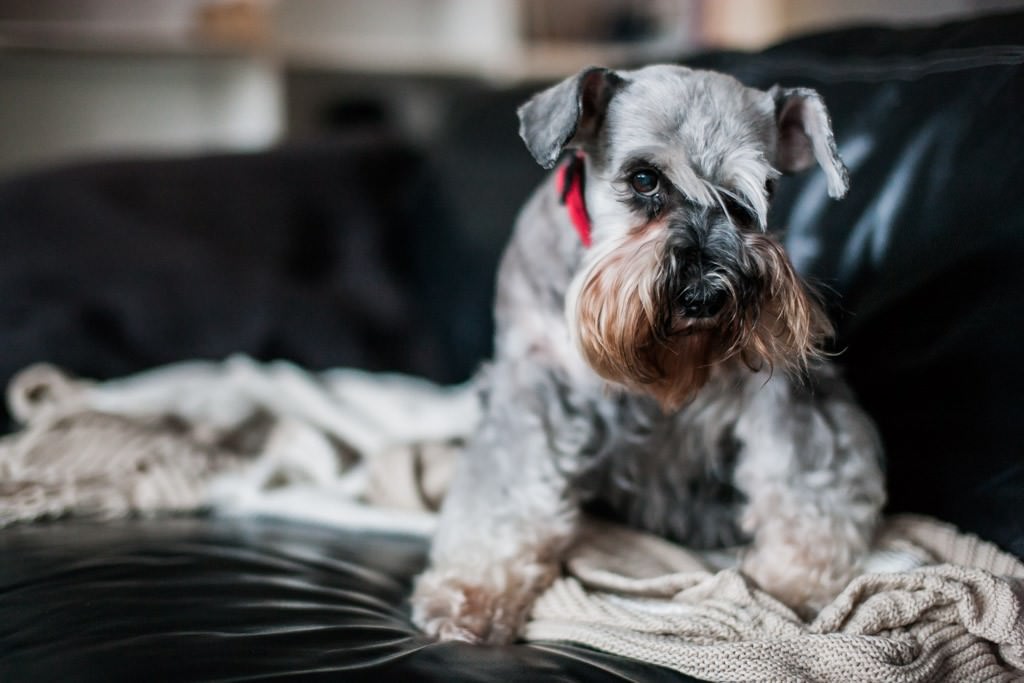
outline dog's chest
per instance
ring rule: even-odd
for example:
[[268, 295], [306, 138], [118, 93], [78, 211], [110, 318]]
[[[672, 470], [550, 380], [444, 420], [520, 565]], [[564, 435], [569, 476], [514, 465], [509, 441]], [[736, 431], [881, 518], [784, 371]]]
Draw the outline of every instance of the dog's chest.
[[729, 546], [746, 541], [736, 522], [745, 499], [734, 483], [734, 470], [744, 451], [734, 434], [733, 428], [742, 408], [741, 399], [735, 391], [724, 391], [712, 384], [687, 408], [672, 416], [656, 415], [640, 428], [627, 419], [616, 439], [617, 447], [609, 450], [599, 472], [595, 498], [590, 507], [637, 527], [701, 548]]

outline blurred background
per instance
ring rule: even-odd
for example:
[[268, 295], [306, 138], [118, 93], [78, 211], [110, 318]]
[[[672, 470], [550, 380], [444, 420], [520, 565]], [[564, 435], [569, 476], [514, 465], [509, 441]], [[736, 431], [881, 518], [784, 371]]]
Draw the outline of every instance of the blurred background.
[[856, 23], [923, 24], [1024, 5], [1021, 0], [510, 0], [0, 0], [0, 177], [60, 162], [101, 157], [263, 149], [281, 142], [314, 139], [346, 128], [386, 121], [413, 139], [429, 139], [444, 119], [449, 96], [467, 82], [499, 86], [551, 79], [592, 63], [612, 64], [672, 57], [709, 48], [755, 49], [796, 33]]

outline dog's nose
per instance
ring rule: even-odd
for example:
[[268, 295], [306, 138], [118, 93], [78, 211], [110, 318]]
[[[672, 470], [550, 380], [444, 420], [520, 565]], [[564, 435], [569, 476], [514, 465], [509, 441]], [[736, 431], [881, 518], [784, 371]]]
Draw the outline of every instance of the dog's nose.
[[684, 290], [681, 299], [682, 311], [685, 316], [691, 318], [710, 318], [717, 314], [721, 309], [725, 301], [726, 296], [723, 290], [707, 288], [695, 288]]

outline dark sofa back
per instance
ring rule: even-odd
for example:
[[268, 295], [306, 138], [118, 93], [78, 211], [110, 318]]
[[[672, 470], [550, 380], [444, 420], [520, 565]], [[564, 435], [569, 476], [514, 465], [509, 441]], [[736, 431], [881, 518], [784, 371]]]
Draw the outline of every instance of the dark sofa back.
[[472, 362], [461, 359], [449, 339], [451, 320], [433, 315], [440, 303], [459, 296], [444, 288], [467, 283], [436, 275], [437, 265], [424, 259], [440, 243], [454, 264], [464, 261], [462, 242], [446, 234], [452, 224], [439, 205], [423, 155], [391, 136], [356, 135], [309, 147], [290, 147], [268, 153], [165, 160], [122, 161], [73, 166], [0, 184], [0, 382], [28, 363], [49, 359], [87, 377], [108, 378], [191, 357], [218, 359], [240, 351], [263, 359], [288, 358], [314, 369], [343, 365], [410, 372], [447, 382], [463, 378]]

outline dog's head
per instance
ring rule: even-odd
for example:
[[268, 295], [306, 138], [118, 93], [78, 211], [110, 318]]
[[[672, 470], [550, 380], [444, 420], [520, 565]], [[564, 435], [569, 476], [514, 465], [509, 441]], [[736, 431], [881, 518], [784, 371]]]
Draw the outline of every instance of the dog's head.
[[689, 399], [718, 368], [740, 363], [755, 369], [765, 366], [799, 369], [815, 356], [832, 329], [820, 305], [796, 273], [778, 241], [766, 233], [768, 207], [776, 177], [819, 164], [825, 172], [830, 196], [843, 197], [848, 187], [847, 171], [837, 153], [824, 101], [813, 90], [772, 88], [769, 92], [750, 88], [723, 74], [661, 65], [623, 73], [592, 67], [540, 93], [520, 108], [520, 133], [534, 157], [543, 167], [553, 167], [565, 149], [577, 149], [585, 158], [585, 205], [590, 217], [593, 242], [572, 282], [566, 301], [570, 329], [585, 360], [604, 379], [653, 395], [666, 407], [677, 407]]

